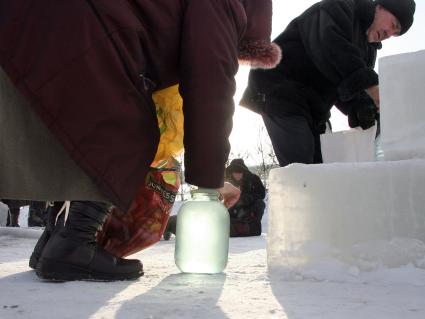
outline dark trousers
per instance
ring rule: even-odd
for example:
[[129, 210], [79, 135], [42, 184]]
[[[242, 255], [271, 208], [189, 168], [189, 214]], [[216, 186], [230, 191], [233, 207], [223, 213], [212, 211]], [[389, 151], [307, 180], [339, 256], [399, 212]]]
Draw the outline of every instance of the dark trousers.
[[6, 226], [15, 227], [19, 227], [19, 222], [18, 224], [20, 212], [20, 207], [27, 205], [28, 205], [28, 201], [22, 200], [12, 200], [2, 199], [1, 201], [9, 207], [9, 211], [7, 219], [7, 222]]
[[9, 212], [8, 213], [6, 226], [11, 227], [19, 227], [19, 221], [20, 209], [19, 207], [17, 208], [9, 208]]
[[46, 220], [47, 216], [46, 209], [47, 211], [46, 202], [42, 201], [31, 201], [29, 205], [28, 222], [28, 226], [31, 227], [38, 226], [36, 227], [41, 227], [46, 225]]
[[294, 163], [302, 163], [307, 164], [318, 163], [322, 163], [322, 158], [320, 144], [320, 135], [314, 131], [306, 118], [298, 115], [289, 116], [277, 116], [265, 114], [262, 114], [263, 120], [271, 140], [274, 151], [280, 166], [282, 167]]

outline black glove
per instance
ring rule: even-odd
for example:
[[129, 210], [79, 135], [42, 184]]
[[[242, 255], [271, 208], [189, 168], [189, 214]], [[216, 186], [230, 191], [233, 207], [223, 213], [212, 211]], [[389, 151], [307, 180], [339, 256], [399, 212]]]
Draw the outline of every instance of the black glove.
[[329, 128], [330, 132], [332, 132], [332, 125], [330, 121], [331, 120], [325, 120], [327, 121], [322, 121], [315, 123], [315, 132], [319, 134], [325, 134], [327, 129]]
[[315, 120], [314, 125], [314, 131], [318, 134], [324, 134], [328, 128], [332, 133], [332, 126], [330, 121], [331, 113], [330, 111], [324, 114], [321, 114], [320, 118]]
[[315, 124], [315, 131], [319, 134], [324, 134], [326, 131], [326, 121], [321, 121], [316, 123]]
[[365, 130], [375, 125], [375, 122], [377, 118], [378, 110], [371, 98], [362, 98], [353, 103], [352, 102], [352, 107], [348, 114], [348, 118], [349, 126], [353, 128], [360, 126], [364, 130]]
[[360, 127], [364, 130], [365, 130], [375, 125], [376, 118], [377, 114], [377, 107], [373, 104], [367, 104], [357, 109], [357, 116], [359, 123]]

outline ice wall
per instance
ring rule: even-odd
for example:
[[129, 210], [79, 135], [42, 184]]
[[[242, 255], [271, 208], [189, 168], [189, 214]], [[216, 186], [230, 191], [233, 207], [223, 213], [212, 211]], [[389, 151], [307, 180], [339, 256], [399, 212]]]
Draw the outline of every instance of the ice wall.
[[[318, 259], [332, 257], [345, 262], [357, 264], [363, 262], [363, 266], [368, 262], [380, 263], [391, 267], [421, 259], [425, 256], [425, 205], [425, 160], [404, 160], [406, 161], [355, 163], [340, 163], [316, 165], [293, 164], [287, 167], [272, 170], [269, 179], [269, 218], [268, 241], [268, 264], [270, 268], [289, 267], [298, 267]], [[398, 255], [391, 247], [397, 239], [401, 250]]]
[[381, 107], [381, 130], [382, 134], [381, 139], [385, 160], [396, 160], [414, 158], [425, 158], [425, 50], [417, 52], [402, 54], [381, 58], [379, 62], [380, 93]]

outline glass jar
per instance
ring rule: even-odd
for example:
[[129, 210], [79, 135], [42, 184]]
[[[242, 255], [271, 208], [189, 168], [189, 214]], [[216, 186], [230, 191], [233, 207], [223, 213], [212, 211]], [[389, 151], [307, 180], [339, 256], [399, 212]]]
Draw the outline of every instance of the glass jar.
[[175, 254], [175, 262], [177, 266], [182, 272], [191, 273], [220, 273], [225, 269], [228, 260], [230, 221], [229, 214], [226, 208], [219, 200], [219, 191], [211, 189], [200, 188], [191, 192], [192, 198], [184, 202], [180, 208], [177, 215]]

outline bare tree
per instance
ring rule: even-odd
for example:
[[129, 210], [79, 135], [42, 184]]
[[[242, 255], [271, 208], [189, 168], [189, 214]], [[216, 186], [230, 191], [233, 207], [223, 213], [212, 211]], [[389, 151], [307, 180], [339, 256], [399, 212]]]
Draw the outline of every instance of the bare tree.
[[264, 126], [261, 126], [258, 131], [258, 135], [259, 137], [257, 145], [255, 149], [256, 159], [257, 157], [259, 161], [259, 165], [257, 167], [256, 172], [262, 180], [267, 190], [267, 183], [269, 172], [271, 169], [279, 166], [269, 137]]

